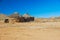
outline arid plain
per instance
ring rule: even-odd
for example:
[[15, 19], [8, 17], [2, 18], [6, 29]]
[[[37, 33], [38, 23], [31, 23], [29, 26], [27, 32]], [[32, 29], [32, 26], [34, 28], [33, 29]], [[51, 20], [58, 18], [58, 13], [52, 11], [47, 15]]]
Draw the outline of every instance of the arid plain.
[[9, 23], [2, 23], [1, 21], [0, 26], [0, 40], [60, 40], [60, 22], [41, 22], [43, 23], [37, 22], [33, 22], [19, 23], [13, 23], [15, 24]]

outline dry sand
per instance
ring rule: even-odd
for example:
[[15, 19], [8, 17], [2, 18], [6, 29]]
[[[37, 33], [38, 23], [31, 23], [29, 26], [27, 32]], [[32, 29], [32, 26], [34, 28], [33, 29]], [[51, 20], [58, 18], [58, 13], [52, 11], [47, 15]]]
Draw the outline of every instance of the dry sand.
[[5, 24], [6, 23], [0, 23], [0, 40], [60, 40], [60, 22], [51, 22], [41, 23], [37, 23], [33, 22], [31, 23], [17, 23], [13, 24], [9, 23]]

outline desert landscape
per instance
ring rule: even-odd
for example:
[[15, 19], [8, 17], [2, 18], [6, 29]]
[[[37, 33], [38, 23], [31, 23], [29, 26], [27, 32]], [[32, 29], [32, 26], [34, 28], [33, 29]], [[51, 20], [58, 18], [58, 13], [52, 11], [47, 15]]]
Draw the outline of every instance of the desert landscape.
[[0, 40], [60, 40], [60, 0], [0, 0]]
[[43, 22], [45, 23], [41, 22], [43, 23], [39, 22], [33, 22], [19, 23], [13, 23], [15, 24], [9, 23], [2, 23], [1, 21], [0, 26], [0, 40], [60, 40], [60, 22]]
[[[14, 20], [12, 20], [12, 18], [6, 17], [5, 15], [2, 14], [0, 14], [0, 40], [60, 40], [60, 17], [56, 17], [56, 18], [35, 18], [34, 21], [19, 21], [17, 22], [17, 21], [13, 21], [16, 20], [15, 18], [14, 18]], [[6, 21], [5, 20], [7, 18], [8, 20]], [[20, 20], [20, 19], [17, 19], [17, 20]], [[16, 17], [16, 15], [14, 17]], [[29, 18], [28, 16], [27, 18]], [[28, 20], [28, 19], [25, 19]], [[26, 16], [26, 15], [25, 15]], [[3, 16], [3, 17], [2, 17]], [[12, 17], [12, 16], [11, 16]], [[11, 20], [11, 21], [10, 21]]]

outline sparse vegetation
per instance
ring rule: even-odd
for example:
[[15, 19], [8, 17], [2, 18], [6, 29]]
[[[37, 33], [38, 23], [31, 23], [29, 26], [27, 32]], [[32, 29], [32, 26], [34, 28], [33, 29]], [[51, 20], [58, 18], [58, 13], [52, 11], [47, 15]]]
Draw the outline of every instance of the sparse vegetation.
[[[18, 21], [20, 20], [15, 19], [17, 17], [11, 18], [10, 18], [4, 15], [1, 15], [0, 18], [0, 40], [60, 40], [60, 18], [59, 17], [57, 18], [37, 18], [33, 21], [29, 22], [18, 22], [20, 23], [16, 22], [16, 20]], [[4, 23], [5, 18], [6, 19], [9, 19], [10, 23]], [[11, 15], [11, 17], [12, 17], [12, 16]]]

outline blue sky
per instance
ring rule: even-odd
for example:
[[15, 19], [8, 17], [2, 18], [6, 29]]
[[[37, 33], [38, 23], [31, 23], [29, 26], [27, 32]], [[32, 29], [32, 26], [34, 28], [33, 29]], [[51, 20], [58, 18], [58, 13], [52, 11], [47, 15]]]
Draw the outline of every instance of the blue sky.
[[45, 18], [51, 17], [60, 16], [60, 0], [0, 0], [0, 13], [2, 13], [8, 15], [12, 14], [14, 12], [18, 12], [23, 15], [24, 14], [27, 12], [32, 16], [37, 17], [47, 17]]

